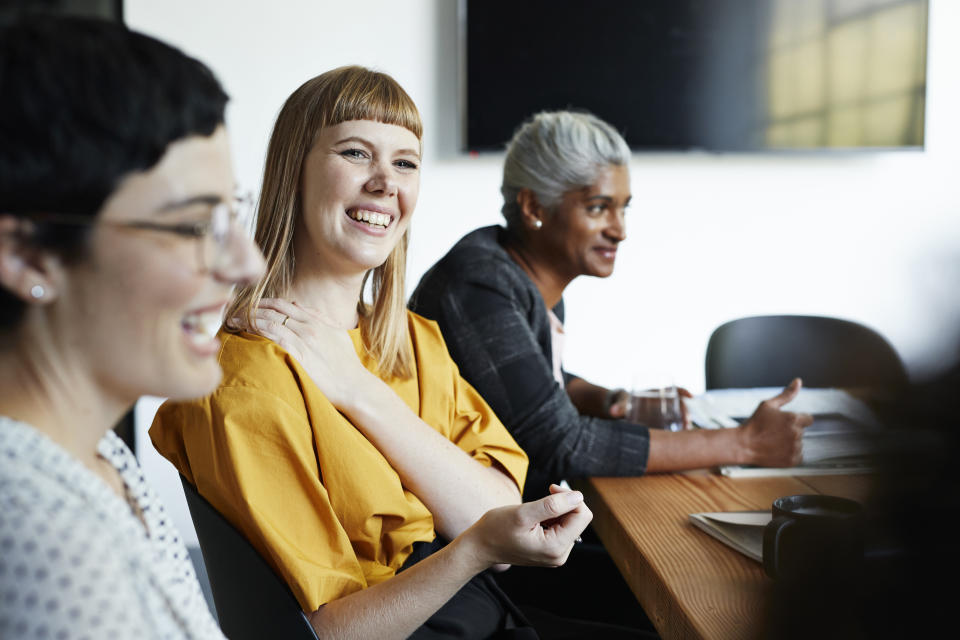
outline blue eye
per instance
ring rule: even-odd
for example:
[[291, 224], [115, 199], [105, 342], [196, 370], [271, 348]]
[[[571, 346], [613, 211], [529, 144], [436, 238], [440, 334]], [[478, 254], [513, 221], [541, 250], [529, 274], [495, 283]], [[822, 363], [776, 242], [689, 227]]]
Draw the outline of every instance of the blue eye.
[[340, 155], [349, 158], [358, 159], [366, 157], [365, 151], [360, 149], [352, 148], [340, 152]]

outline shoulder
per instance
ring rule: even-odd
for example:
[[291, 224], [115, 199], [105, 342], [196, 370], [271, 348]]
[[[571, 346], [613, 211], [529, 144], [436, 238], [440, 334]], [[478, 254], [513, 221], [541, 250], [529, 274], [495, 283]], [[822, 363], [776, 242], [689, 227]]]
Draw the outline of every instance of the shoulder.
[[[121, 531], [127, 531], [111, 518], [109, 506], [97, 499], [109, 491], [106, 487], [91, 487], [89, 481], [76, 472], [77, 462], [64, 458], [60, 467], [43, 468], [54, 456], [53, 447], [37, 447], [18, 457], [6, 459], [0, 467], [0, 584], [17, 586], [16, 590], [9, 590], [0, 603], [0, 618], [23, 630], [22, 637], [40, 637], [42, 627], [53, 637], [62, 631], [97, 628], [105, 632], [115, 629], [124, 630], [116, 637], [135, 637], [146, 629], [132, 630], [117, 619], [103, 619], [104, 615], [125, 611], [134, 619], [139, 618], [134, 575], [130, 575], [129, 568], [133, 556]], [[116, 597], [107, 598], [103, 585], [109, 585]], [[99, 604], [100, 600], [109, 601], [108, 611]]]
[[497, 226], [490, 226], [477, 229], [462, 237], [431, 270], [439, 273], [469, 277], [477, 276], [483, 278], [486, 274], [504, 271], [512, 271], [513, 262], [501, 244], [504, 228]]
[[249, 333], [229, 333], [222, 331], [218, 336], [222, 343], [219, 360], [223, 374], [222, 380], [214, 392], [202, 398], [180, 401], [167, 401], [158, 410], [151, 433], [157, 445], [156, 438], [160, 431], [170, 428], [180, 432], [186, 424], [215, 422], [213, 416], [260, 413], [282, 409], [284, 413], [300, 416], [305, 416], [303, 392], [303, 383], [308, 377], [294, 358], [281, 347], [268, 339]]
[[500, 243], [504, 231], [502, 227], [492, 226], [478, 229], [466, 235], [443, 257], [424, 274], [410, 299], [411, 308], [430, 317], [436, 317], [440, 306], [463, 297], [479, 288], [506, 298], [534, 299], [535, 286], [526, 274], [512, 259]]
[[408, 310], [407, 315], [408, 326], [414, 354], [418, 361], [425, 355], [441, 355], [449, 360], [448, 350], [438, 323], [419, 314]]
[[291, 368], [290, 357], [283, 348], [266, 338], [246, 332], [232, 333], [221, 331], [218, 337], [221, 341], [219, 359], [223, 372], [222, 385], [239, 383], [256, 385], [259, 380], [269, 381], [277, 374]]
[[235, 333], [220, 332], [222, 344], [219, 361], [223, 372], [223, 377], [217, 389], [209, 398], [213, 402], [223, 401], [236, 402], [237, 398], [250, 398], [252, 402], [263, 402], [265, 398], [275, 398], [295, 407], [303, 406], [303, 382], [309, 378], [297, 360], [274, 342], [261, 336], [245, 332]]

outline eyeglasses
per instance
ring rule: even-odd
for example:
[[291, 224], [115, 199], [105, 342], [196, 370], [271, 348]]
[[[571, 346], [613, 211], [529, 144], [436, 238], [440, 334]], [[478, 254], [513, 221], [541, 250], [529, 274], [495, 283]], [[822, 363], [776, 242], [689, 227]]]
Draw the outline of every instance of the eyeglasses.
[[253, 199], [250, 195], [235, 196], [232, 203], [220, 202], [210, 207], [210, 219], [196, 222], [167, 224], [144, 220], [122, 221], [105, 221], [92, 217], [76, 214], [43, 213], [31, 215], [29, 220], [41, 224], [92, 226], [98, 225], [119, 228], [138, 229], [172, 234], [197, 239], [198, 261], [201, 271], [206, 272], [218, 270], [227, 265], [234, 254], [237, 240], [249, 236], [254, 203]]

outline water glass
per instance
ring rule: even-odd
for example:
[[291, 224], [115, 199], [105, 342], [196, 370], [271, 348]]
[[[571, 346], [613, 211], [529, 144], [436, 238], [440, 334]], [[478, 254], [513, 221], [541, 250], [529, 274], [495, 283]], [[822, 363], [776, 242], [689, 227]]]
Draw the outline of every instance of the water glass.
[[658, 388], [631, 391], [626, 417], [629, 421], [641, 424], [650, 428], [662, 429], [670, 431], [681, 431], [684, 427], [684, 419], [681, 407], [681, 399], [676, 385]]

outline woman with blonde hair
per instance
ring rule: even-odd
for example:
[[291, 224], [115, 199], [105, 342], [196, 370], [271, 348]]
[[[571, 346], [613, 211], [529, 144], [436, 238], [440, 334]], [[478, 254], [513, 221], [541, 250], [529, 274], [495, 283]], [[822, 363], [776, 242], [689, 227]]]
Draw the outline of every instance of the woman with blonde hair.
[[[486, 570], [501, 563], [559, 566], [592, 516], [578, 493], [554, 487], [547, 499], [519, 504], [528, 459], [483, 400], [458, 374], [435, 324], [404, 309], [404, 267], [409, 226], [418, 195], [422, 126], [415, 104], [391, 77], [359, 67], [342, 67], [309, 80], [290, 96], [278, 117], [268, 150], [256, 237], [268, 261], [267, 277], [256, 286], [241, 290], [231, 311], [236, 331], [221, 334], [224, 382], [213, 395], [199, 402], [164, 404], [150, 432], [155, 445], [251, 542], [286, 581], [321, 637], [447, 638], [538, 637], [526, 619], [498, 589]], [[371, 300], [363, 300], [368, 280]]]

